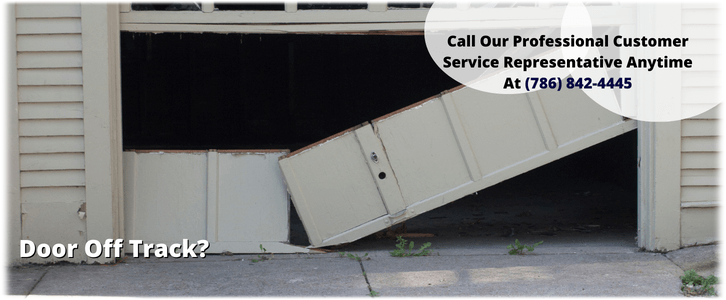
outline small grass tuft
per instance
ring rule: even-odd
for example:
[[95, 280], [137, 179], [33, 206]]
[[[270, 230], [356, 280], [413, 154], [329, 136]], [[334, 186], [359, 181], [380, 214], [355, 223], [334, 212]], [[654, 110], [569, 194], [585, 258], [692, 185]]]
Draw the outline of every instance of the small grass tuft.
[[[266, 260], [269, 260], [273, 258], [261, 255], [258, 255], [258, 259], [252, 259], [250, 260], [254, 263]], [[261, 243], [259, 246], [260, 250], [263, 254], [268, 252], [267, 251], [266, 248], [263, 247]], [[272, 256], [274, 257], [274, 253]]]
[[368, 253], [365, 253], [364, 256], [361, 257], [356, 254], [353, 254], [345, 252], [339, 252], [339, 256], [342, 257], [347, 257], [353, 260], [359, 261], [366, 260], [370, 260], [369, 256], [368, 258]]
[[516, 240], [515, 238], [515, 242], [513, 245], [511, 244], [507, 246], [507, 249], [509, 249], [509, 254], [512, 255], [520, 255], [524, 254], [524, 249], [526, 249], [530, 252], [534, 251], [535, 247], [540, 245], [544, 242], [542, 241], [536, 243], [531, 246], [529, 246], [525, 244], [520, 244], [520, 243], [517, 238]]
[[430, 254], [431, 250], [427, 250], [425, 249], [431, 246], [431, 242], [424, 243], [418, 251], [419, 252], [413, 252], [414, 244], [413, 240], [410, 243], [406, 240], [401, 237], [403, 236], [397, 236], [397, 244], [394, 246], [398, 249], [390, 252], [391, 256], [397, 257], [420, 256], [425, 256]]
[[695, 295], [706, 295], [715, 296], [716, 294], [715, 290], [713, 285], [717, 284], [719, 280], [717, 276], [711, 275], [705, 278], [697, 273], [692, 269], [685, 272], [680, 278], [682, 282], [681, 290], [684, 294], [688, 296]]

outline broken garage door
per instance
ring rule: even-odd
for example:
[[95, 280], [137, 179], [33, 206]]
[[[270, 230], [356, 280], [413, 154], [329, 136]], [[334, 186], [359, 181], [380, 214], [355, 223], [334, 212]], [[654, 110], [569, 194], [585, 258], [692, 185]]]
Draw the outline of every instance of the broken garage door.
[[346, 131], [282, 157], [279, 163], [293, 201], [312, 245], [316, 247], [334, 245], [353, 241], [550, 162], [636, 128], [635, 120], [627, 120], [602, 108], [579, 90], [545, 91], [515, 95], [488, 94], [462, 86]]

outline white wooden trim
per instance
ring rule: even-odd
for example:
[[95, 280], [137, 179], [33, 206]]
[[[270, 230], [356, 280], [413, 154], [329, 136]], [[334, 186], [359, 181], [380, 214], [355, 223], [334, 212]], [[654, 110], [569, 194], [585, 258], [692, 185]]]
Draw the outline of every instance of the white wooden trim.
[[[309, 24], [188, 24], [158, 23], [121, 23], [121, 31], [138, 32], [204, 32], [227, 33], [275, 33], [279, 34], [292, 33], [347, 33], [354, 34], [358, 33], [375, 34], [423, 34], [424, 22], [394, 22], [390, 23], [379, 22], [375, 23], [341, 23]], [[485, 29], [529, 28], [553, 27], [562, 25], [560, 20], [549, 19], [523, 23], [518, 20], [504, 20], [487, 22]], [[594, 24], [598, 26], [620, 25], [616, 22], [610, 22], [604, 18], [600, 24]]]
[[[216, 11], [208, 13], [181, 11], [177, 12], [155, 11], [131, 11], [120, 16], [121, 30], [135, 32], [202, 32], [235, 33], [368, 33], [422, 34], [428, 9], [424, 8], [416, 9], [376, 11], [364, 10], [297, 10], [297, 2], [285, 2], [286, 11]], [[534, 28], [560, 26], [564, 7], [546, 7], [524, 8], [519, 7], [490, 9], [482, 11], [483, 15], [476, 18], [487, 18], [486, 27], [490, 29], [505, 28]], [[635, 24], [635, 11], [629, 8], [616, 6], [588, 7], [593, 26]]]
[[140, 24], [134, 23], [120, 24], [121, 31], [138, 32], [204, 32], [227, 33], [273, 33], [277, 34], [292, 33], [350, 33], [369, 32], [373, 31], [378, 32], [412, 31], [419, 31], [423, 34], [424, 22], [409, 22], [407, 23], [374, 23], [366, 24], [362, 23], [350, 24], [255, 24], [248, 25], [230, 24]]
[[[286, 11], [217, 11], [210, 13], [203, 13], [192, 11], [133, 11], [123, 14], [120, 20], [122, 24], [216, 24], [271, 24], [288, 23], [309, 24], [332, 23], [385, 23], [408, 22], [424, 22], [429, 9], [419, 8], [420, 9], [389, 10], [382, 12], [363, 10], [300, 10], [293, 13]], [[547, 8], [523, 8], [525, 7], [488, 9], [476, 14], [476, 20], [484, 19], [490, 21], [515, 20], [520, 26], [533, 27], [540, 25], [542, 20], [557, 21], [551, 24], [561, 25], [561, 17], [566, 7], [559, 6]], [[600, 7], [587, 7], [594, 26], [631, 24], [635, 22], [635, 13], [630, 9], [617, 6], [604, 6]]]
[[19, 148], [18, 114], [17, 110], [18, 102], [18, 95], [16, 53], [16, 28], [15, 30], [16, 19], [15, 14], [17, 5], [12, 3], [7, 6], [9, 16], [6, 29], [8, 33], [6, 42], [8, 47], [8, 64], [11, 76], [8, 77], [9, 101], [8, 107], [9, 113], [8, 127], [7, 131], [9, 140], [9, 160], [7, 160], [9, 171], [8, 175], [9, 185], [8, 183], [9, 202], [7, 205], [6, 213], [8, 228], [8, 243], [3, 245], [2, 250], [6, 246], [10, 248], [5, 250], [7, 262], [14, 264], [20, 262], [19, 254], [20, 240], [22, 236], [21, 229], [21, 210]]
[[113, 8], [119, 8], [110, 6], [109, 15], [109, 41], [110, 39], [109, 49], [114, 51], [112, 57], [109, 61], [109, 64], [114, 66], [113, 71], [109, 72], [112, 83], [116, 87], [110, 97], [115, 97], [110, 104], [112, 109], [111, 113], [112, 123], [112, 131], [111, 135], [112, 139], [112, 165], [115, 169], [114, 170], [115, 177], [113, 181], [115, 185], [115, 195], [114, 208], [117, 213], [117, 223], [118, 237], [125, 238], [125, 228], [123, 184], [123, 147], [122, 143], [123, 139], [122, 124], [121, 91], [121, 64], [120, 25], [120, 14]]
[[388, 5], [388, 3], [384, 1], [370, 1], [366, 4], [368, 4], [368, 11], [373, 12], [383, 12], [387, 11]]
[[202, 2], [201, 7], [202, 12], [205, 13], [212, 13], [214, 10], [214, 3], [212, 2]]
[[207, 211], [206, 217], [207, 224], [206, 238], [212, 245], [218, 241], [217, 230], [218, 203], [219, 187], [219, 155], [217, 151], [210, 150], [207, 154], [207, 203], [206, 207]]
[[[137, 194], [136, 180], [135, 179], [138, 175], [138, 156], [133, 152], [122, 152], [122, 162], [124, 170], [123, 174], [124, 190], [124, 204], [122, 208], [124, 211], [124, 218], [128, 218], [130, 220], [134, 220], [136, 216], [136, 210], [137, 208], [135, 204], [139, 198]], [[129, 245], [128, 241], [135, 237], [132, 235], [136, 232], [135, 221], [127, 222], [124, 219], [124, 245], [125, 249], [129, 249]]]
[[638, 126], [639, 178], [638, 186], [639, 210], [639, 230], [638, 245], [652, 251], [668, 251], [680, 248], [680, 209], [681, 205], [680, 192], [681, 185], [680, 168], [680, 122], [657, 123], [639, 122]]
[[[336, 23], [314, 24], [226, 24], [220, 23], [216, 24], [158, 23], [123, 23], [119, 26], [121, 31], [136, 32], [203, 32], [226, 33], [270, 33], [274, 34], [297, 33], [326, 33], [337, 34], [341, 33], [354, 34], [423, 34], [424, 22], [397, 22], [387, 23], [383, 22], [367, 23]], [[521, 23], [519, 20], [506, 20], [486, 22], [486, 29], [527, 28], [534, 28], [560, 26], [561, 21], [552, 19]], [[620, 25], [618, 22], [611, 22], [607, 19], [595, 20], [594, 26]]]
[[297, 9], [298, 5], [297, 1], [286, 1], [284, 4], [286, 14], [287, 13], [293, 13], [297, 12]]
[[119, 12], [122, 13], [127, 13], [131, 12], [131, 4], [130, 2], [128, 3], [120, 3], [119, 6]]
[[[639, 189], [638, 194], [639, 213], [638, 217], [639, 227], [638, 246], [653, 251], [668, 251], [680, 248], [681, 234], [680, 222], [681, 188], [681, 121], [655, 123], [638, 122]], [[665, 5], [643, 4], [638, 6], [638, 35], [651, 36], [680, 36], [680, 22], [672, 22], [673, 18], [680, 19], [680, 5]], [[671, 101], [680, 99], [681, 78], [661, 78], [656, 73], [655, 76], [641, 76], [640, 88], [637, 96], [641, 103], [645, 100]], [[656, 49], [639, 49], [639, 54], [644, 55]]]
[[[116, 184], [121, 184], [121, 179], [116, 176], [116, 159], [121, 156], [113, 152], [121, 149], [114, 149], [115, 127], [116, 121], [111, 117], [114, 110], [112, 102], [117, 101], [115, 59], [116, 55], [114, 37], [119, 28], [112, 22], [118, 14], [118, 4], [91, 4], [83, 3], [81, 7], [82, 22], [83, 64], [84, 131], [86, 178], [87, 239], [103, 240], [120, 237], [118, 197]], [[89, 262], [109, 263], [114, 260], [102, 257], [95, 259], [89, 258]]]

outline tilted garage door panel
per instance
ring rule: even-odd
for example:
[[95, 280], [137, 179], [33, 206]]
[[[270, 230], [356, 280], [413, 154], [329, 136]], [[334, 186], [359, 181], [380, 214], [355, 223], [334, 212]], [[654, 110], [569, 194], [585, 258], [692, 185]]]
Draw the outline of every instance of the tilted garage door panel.
[[426, 199], [454, 188], [471, 180], [468, 175], [468, 171], [440, 98], [437, 98], [393, 116], [375, 121], [374, 125], [385, 148], [392, 168], [394, 172], [406, 205], [410, 205], [421, 200]]
[[609, 127], [622, 120], [621, 116], [615, 114], [600, 106], [588, 97], [584, 92], [575, 89], [571, 90], [564, 89], [560, 91], [544, 90], [538, 92], [541, 102], [554, 135], [558, 146], [561, 146], [572, 141], [605, 128]]
[[516, 163], [547, 151], [543, 137], [528, 98], [526, 95], [506, 95], [490, 94], [467, 88], [453, 92], [453, 99], [462, 124], [481, 172], [485, 176]]
[[559, 95], [532, 93], [524, 95], [493, 95], [474, 91], [466, 87], [461, 87], [436, 97], [419, 102], [373, 121], [372, 126], [367, 124], [332, 137], [283, 158], [279, 162], [290, 193], [308, 234], [311, 244], [318, 247], [350, 242], [411, 218], [522, 173], [636, 128], [633, 120], [624, 120], [597, 105], [584, 94], [567, 92]]
[[[294, 159], [285, 160], [280, 163], [295, 204], [304, 226], [309, 235], [312, 244], [316, 244], [315, 240], [322, 241], [387, 213], [358, 142], [353, 132], [350, 131], [323, 144], [304, 151], [298, 154], [293, 153]], [[286, 167], [285, 162], [290, 162]]]

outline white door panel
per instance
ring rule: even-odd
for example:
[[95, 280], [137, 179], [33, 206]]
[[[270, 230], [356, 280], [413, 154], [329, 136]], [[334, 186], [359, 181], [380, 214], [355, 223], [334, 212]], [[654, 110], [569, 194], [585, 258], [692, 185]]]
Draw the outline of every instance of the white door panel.
[[312, 245], [318, 247], [350, 242], [470, 194], [633, 129], [636, 122], [623, 119], [599, 106], [580, 91], [544, 91], [522, 95], [493, 95], [462, 87], [420, 102], [340, 134], [281, 158], [280, 165], [294, 203], [304, 224]]

